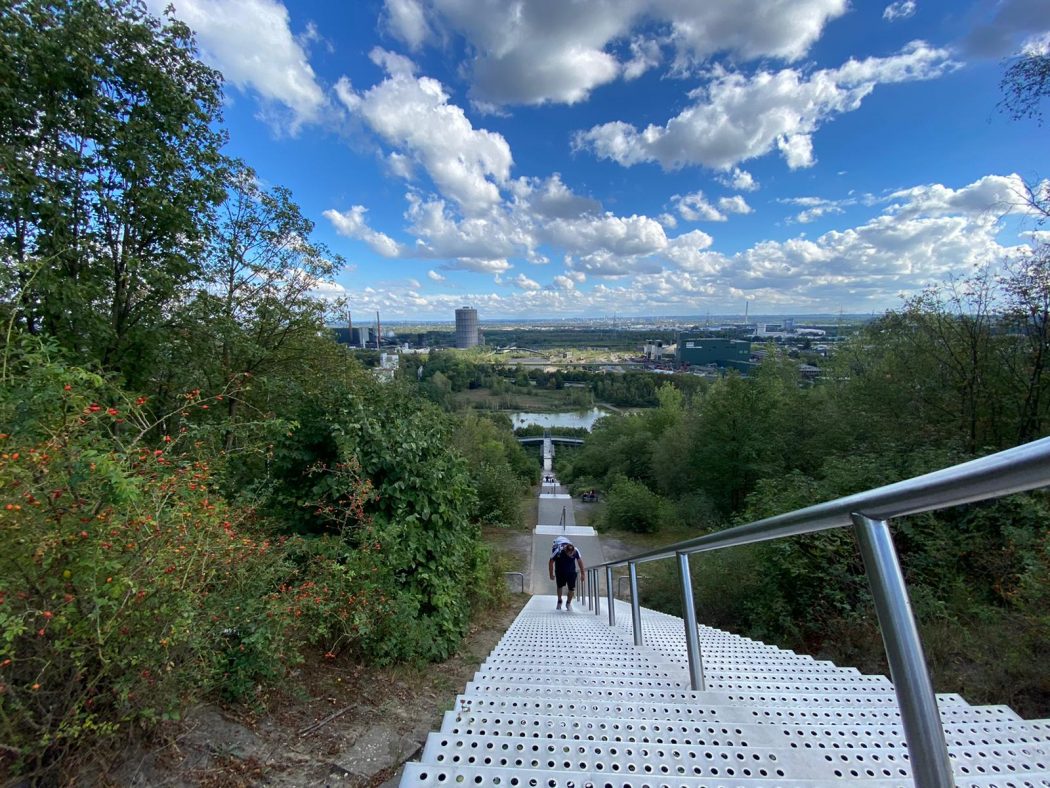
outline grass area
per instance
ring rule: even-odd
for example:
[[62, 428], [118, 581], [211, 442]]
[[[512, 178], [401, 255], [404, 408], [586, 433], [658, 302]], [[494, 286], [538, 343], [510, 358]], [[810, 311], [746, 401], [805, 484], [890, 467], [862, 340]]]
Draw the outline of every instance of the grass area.
[[577, 496], [574, 500], [574, 512], [575, 524], [581, 526], [586, 526], [591, 525], [591, 520], [593, 516], [595, 508], [598, 504], [590, 503], [582, 503]]
[[695, 537], [699, 535], [695, 529], [682, 527], [678, 528], [664, 529], [655, 533], [640, 533], [622, 530], [604, 530], [599, 533], [599, 537], [618, 541], [636, 548], [638, 552], [654, 549], [680, 541]]
[[591, 405], [581, 406], [573, 401], [573, 397], [579, 397], [580, 389], [569, 388], [560, 390], [529, 387], [525, 388], [514, 387], [511, 391], [497, 395], [487, 388], [470, 389], [454, 393], [452, 397], [457, 406], [496, 410], [523, 410], [541, 412], [553, 412], [571, 410], [587, 410]]
[[[646, 534], [631, 531], [611, 530], [598, 532], [606, 560], [616, 560], [639, 553], [652, 550], [697, 536], [695, 529], [679, 528], [666, 529], [656, 533]], [[642, 604], [646, 606], [647, 586], [654, 582], [663, 589], [677, 577], [677, 567], [672, 559], [644, 563], [638, 567]], [[627, 598], [627, 583], [616, 581], [616, 590], [624, 592], [618, 598]], [[628, 576], [627, 566], [614, 568], [614, 577]], [[582, 507], [577, 505], [577, 523], [580, 524], [579, 512]], [[594, 505], [586, 505], [592, 509]]]
[[534, 485], [527, 494], [527, 499], [523, 506], [525, 525], [530, 532], [538, 522], [539, 498], [539, 485]]
[[512, 367], [517, 362], [535, 365], [540, 363], [557, 367], [565, 367], [581, 364], [613, 364], [622, 363], [638, 357], [641, 351], [636, 350], [628, 350], [565, 348], [556, 348], [536, 351], [523, 349], [501, 352], [478, 353], [478, 360], [490, 363], [501, 363]]

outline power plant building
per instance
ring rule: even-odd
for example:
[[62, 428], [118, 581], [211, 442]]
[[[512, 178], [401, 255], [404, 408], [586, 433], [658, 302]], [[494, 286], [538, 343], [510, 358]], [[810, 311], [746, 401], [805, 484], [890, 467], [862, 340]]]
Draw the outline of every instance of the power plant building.
[[455, 348], [463, 349], [477, 346], [480, 341], [479, 325], [477, 311], [472, 307], [465, 306], [455, 310]]
[[678, 365], [699, 366], [714, 366], [722, 368], [734, 368], [745, 372], [750, 369], [751, 342], [747, 341], [699, 336], [689, 336], [683, 335], [678, 338], [676, 353], [676, 361]]

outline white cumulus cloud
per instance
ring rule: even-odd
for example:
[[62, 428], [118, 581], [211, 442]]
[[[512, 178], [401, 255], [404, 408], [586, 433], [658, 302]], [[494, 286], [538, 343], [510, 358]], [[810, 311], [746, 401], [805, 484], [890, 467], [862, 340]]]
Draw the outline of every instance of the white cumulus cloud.
[[539, 283], [527, 277], [524, 274], [520, 273], [510, 282], [516, 287], [522, 290], [539, 290], [541, 287]]
[[664, 61], [666, 48], [673, 69], [680, 72], [690, 69], [721, 52], [745, 60], [770, 57], [791, 61], [801, 58], [821, 35], [827, 23], [846, 12], [847, 0], [742, 0], [732, 3], [667, 0], [575, 0], [571, 2], [495, 2], [480, 0], [387, 0], [385, 14], [386, 30], [415, 49], [432, 37], [437, 43], [455, 35], [463, 38], [475, 56], [469, 74], [472, 99], [493, 105], [510, 104], [575, 103], [586, 99], [593, 90], [618, 78], [634, 79]]
[[726, 213], [745, 214], [750, 214], [753, 210], [743, 197], [739, 195], [729, 197], [724, 197], [720, 198], [718, 203], [719, 209]]
[[398, 38], [407, 44], [413, 50], [418, 50], [430, 34], [430, 29], [423, 6], [418, 0], [386, 0], [384, 21], [387, 28]]
[[385, 257], [394, 258], [401, 255], [401, 247], [397, 242], [388, 236], [369, 227], [365, 220], [366, 207], [360, 205], [356, 205], [343, 213], [332, 209], [325, 210], [322, 215], [329, 220], [337, 232], [341, 235], [363, 241], [367, 244], [377, 253]]
[[599, 214], [602, 206], [598, 201], [574, 194], [562, 181], [559, 173], [555, 173], [547, 179], [523, 179], [519, 184], [519, 194], [527, 200], [531, 209], [540, 216], [551, 218], [573, 219], [588, 214]]
[[587, 216], [576, 219], [556, 219], [537, 229], [537, 234], [544, 242], [556, 245], [570, 254], [599, 254], [612, 257], [631, 257], [650, 254], [664, 248], [667, 243], [667, 238], [660, 223], [649, 217], [636, 215], [621, 217], [608, 213], [603, 216]]
[[475, 129], [460, 107], [449, 102], [449, 97], [438, 80], [416, 76], [410, 60], [384, 50], [374, 49], [371, 58], [387, 71], [387, 79], [363, 92], [356, 92], [346, 76], [337, 83], [336, 92], [344, 106], [387, 143], [419, 163], [443, 195], [454, 200], [467, 212], [483, 211], [501, 202], [499, 186], [508, 180], [513, 160], [509, 146], [500, 134], [481, 129]]
[[149, 0], [149, 8], [160, 16], [169, 4], [174, 6], [176, 16], [195, 31], [202, 58], [205, 62], [221, 71], [228, 82], [260, 99], [262, 116], [275, 130], [295, 136], [303, 125], [320, 122], [329, 104], [300, 42], [291, 31], [288, 9], [277, 0]]
[[684, 220], [693, 222], [698, 221], [714, 221], [719, 222], [726, 221], [727, 217], [710, 203], [701, 191], [689, 194], [672, 196], [672, 200], [679, 214]]
[[738, 167], [734, 167], [731, 171], [718, 174], [715, 179], [723, 185], [738, 191], [746, 191], [748, 192], [757, 190], [759, 186], [750, 173]]
[[442, 266], [446, 270], [459, 270], [494, 274], [498, 277], [501, 274], [509, 270], [513, 267], [506, 259], [495, 259], [487, 260], [468, 258], [463, 258]]
[[908, 18], [914, 15], [917, 7], [914, 0], [897, 0], [885, 8], [883, 14], [883, 18], [891, 22]]
[[[733, 254], [715, 251], [711, 237], [697, 229], [668, 239], [660, 251], [645, 255], [616, 255], [606, 251], [565, 256], [565, 273], [554, 275], [550, 287], [522, 290], [516, 277], [506, 281], [512, 287], [506, 292], [455, 293], [424, 297], [393, 287], [351, 293], [356, 309], [377, 309], [396, 317], [438, 316], [449, 320], [453, 310], [465, 302], [476, 304], [482, 317], [497, 317], [609, 313], [632, 314], [702, 314], [705, 310], [722, 311], [749, 301], [753, 309], [825, 312], [837, 312], [840, 306], [851, 312], [880, 311], [900, 304], [899, 295], [915, 293], [927, 284], [1021, 252], [1024, 247], [1003, 246], [998, 240], [1004, 213], [1024, 214], [1024, 206], [1003, 204], [1016, 185], [1014, 176], [990, 175], [965, 185], [928, 184], [900, 190], [878, 201], [866, 195], [833, 200], [812, 195], [781, 200], [804, 209], [833, 208], [846, 203], [879, 211], [867, 220], [811, 238], [800, 236], [779, 241], [762, 241]], [[505, 260], [470, 268], [497, 275], [509, 269]], [[1046, 234], [1036, 230], [1030, 238], [1042, 242]], [[592, 276], [602, 280], [589, 286]]]
[[563, 275], [556, 275], [553, 279], [553, 283], [556, 288], [563, 290], [575, 290], [575, 283], [570, 277]]
[[939, 216], [955, 215], [995, 221], [1007, 213], [1027, 213], [1029, 209], [1026, 200], [1025, 182], [1018, 174], [1012, 174], [1007, 176], [993, 175], [986, 176], [962, 188], [955, 189], [939, 184], [924, 185], [897, 191], [885, 198], [892, 202], [890, 211], [900, 217]]
[[956, 67], [948, 50], [935, 48], [917, 40], [894, 56], [848, 61], [837, 69], [824, 69], [807, 74], [790, 67], [776, 72], [760, 71], [752, 76], [716, 70], [708, 85], [691, 93], [696, 102], [662, 126], [652, 124], [641, 130], [621, 121], [609, 122], [575, 134], [574, 147], [590, 150], [597, 156], [628, 166], [645, 162], [657, 162], [667, 171], [695, 164], [726, 172], [740, 162], [768, 154], [776, 146], [792, 169], [813, 164], [812, 134], [835, 115], [856, 110], [877, 85], [935, 78]]

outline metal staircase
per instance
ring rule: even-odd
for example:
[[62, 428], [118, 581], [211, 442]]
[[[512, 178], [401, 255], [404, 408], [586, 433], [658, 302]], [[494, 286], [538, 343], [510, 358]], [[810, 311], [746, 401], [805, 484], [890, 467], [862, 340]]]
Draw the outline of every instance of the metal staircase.
[[[587, 580], [573, 612], [556, 610], [554, 596], [536, 596], [528, 603], [426, 743], [420, 763], [405, 764], [401, 786], [457, 785], [544, 788], [664, 788], [833, 785], [1004, 788], [1050, 788], [1050, 721], [1025, 721], [1006, 706], [971, 706], [956, 694], [934, 694], [890, 528], [889, 520], [1050, 485], [1050, 437], [930, 474], [597, 565], [598, 539], [575, 525], [571, 502], [551, 473], [552, 446], [545, 442], [544, 471], [549, 482], [541, 488], [530, 585], [535, 590], [546, 577], [550, 533], [570, 534], [588, 559]], [[844, 527], [853, 528], [870, 586], [893, 682], [704, 626], [684, 625], [696, 620], [689, 555]], [[640, 605], [637, 565], [664, 559], [677, 560], [683, 619], [646, 609]], [[628, 569], [631, 603], [614, 600], [614, 569]], [[599, 586], [604, 575], [605, 615]]]
[[[683, 619], [642, 608], [645, 645], [634, 646], [630, 603], [615, 601], [615, 625], [585, 606], [571, 612], [556, 610], [553, 596], [536, 596], [528, 603], [426, 743], [420, 763], [406, 764], [401, 786], [459, 785], [546, 788], [694, 786], [912, 786], [910, 760], [893, 686], [886, 680], [707, 627], [698, 628], [706, 680], [705, 691], [691, 691]], [[1050, 786], [1050, 721], [1024, 721], [1006, 706], [971, 706], [955, 694], [940, 694], [937, 699], [955, 781], [958, 786]]]

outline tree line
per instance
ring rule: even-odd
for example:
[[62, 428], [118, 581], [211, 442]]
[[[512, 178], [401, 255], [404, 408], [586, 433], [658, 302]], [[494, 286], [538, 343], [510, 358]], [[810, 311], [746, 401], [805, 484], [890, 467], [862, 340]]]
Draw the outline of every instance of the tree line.
[[402, 357], [401, 375], [406, 379], [421, 381], [428, 396], [438, 402], [451, 403], [453, 393], [474, 389], [486, 389], [497, 395], [532, 388], [563, 391], [569, 383], [590, 394], [584, 401], [571, 404], [590, 408], [597, 401], [624, 407], [653, 407], [658, 404], [657, 391], [661, 384], [668, 382], [681, 391], [692, 392], [703, 388], [707, 383], [697, 376], [684, 374], [666, 375], [642, 371], [615, 372], [595, 371], [573, 367], [551, 371], [543, 369], [482, 361], [463, 351], [432, 349], [425, 360], [414, 356]]
[[535, 473], [505, 423], [446, 412], [405, 381], [381, 385], [335, 342], [324, 324], [333, 305], [317, 297], [314, 288], [343, 262], [313, 238], [313, 227], [284, 187], [264, 185], [249, 165], [225, 154], [221, 74], [201, 63], [190, 30], [172, 17], [155, 18], [133, 0], [18, 0], [0, 11], [0, 312], [0, 540], [0, 776], [44, 781], [75, 773], [88, 757], [103, 761], [118, 745], [205, 697], [251, 703], [308, 656], [380, 662], [435, 660], [453, 654], [473, 615], [504, 593], [499, 568], [479, 539], [482, 524], [517, 525], [520, 492]]

